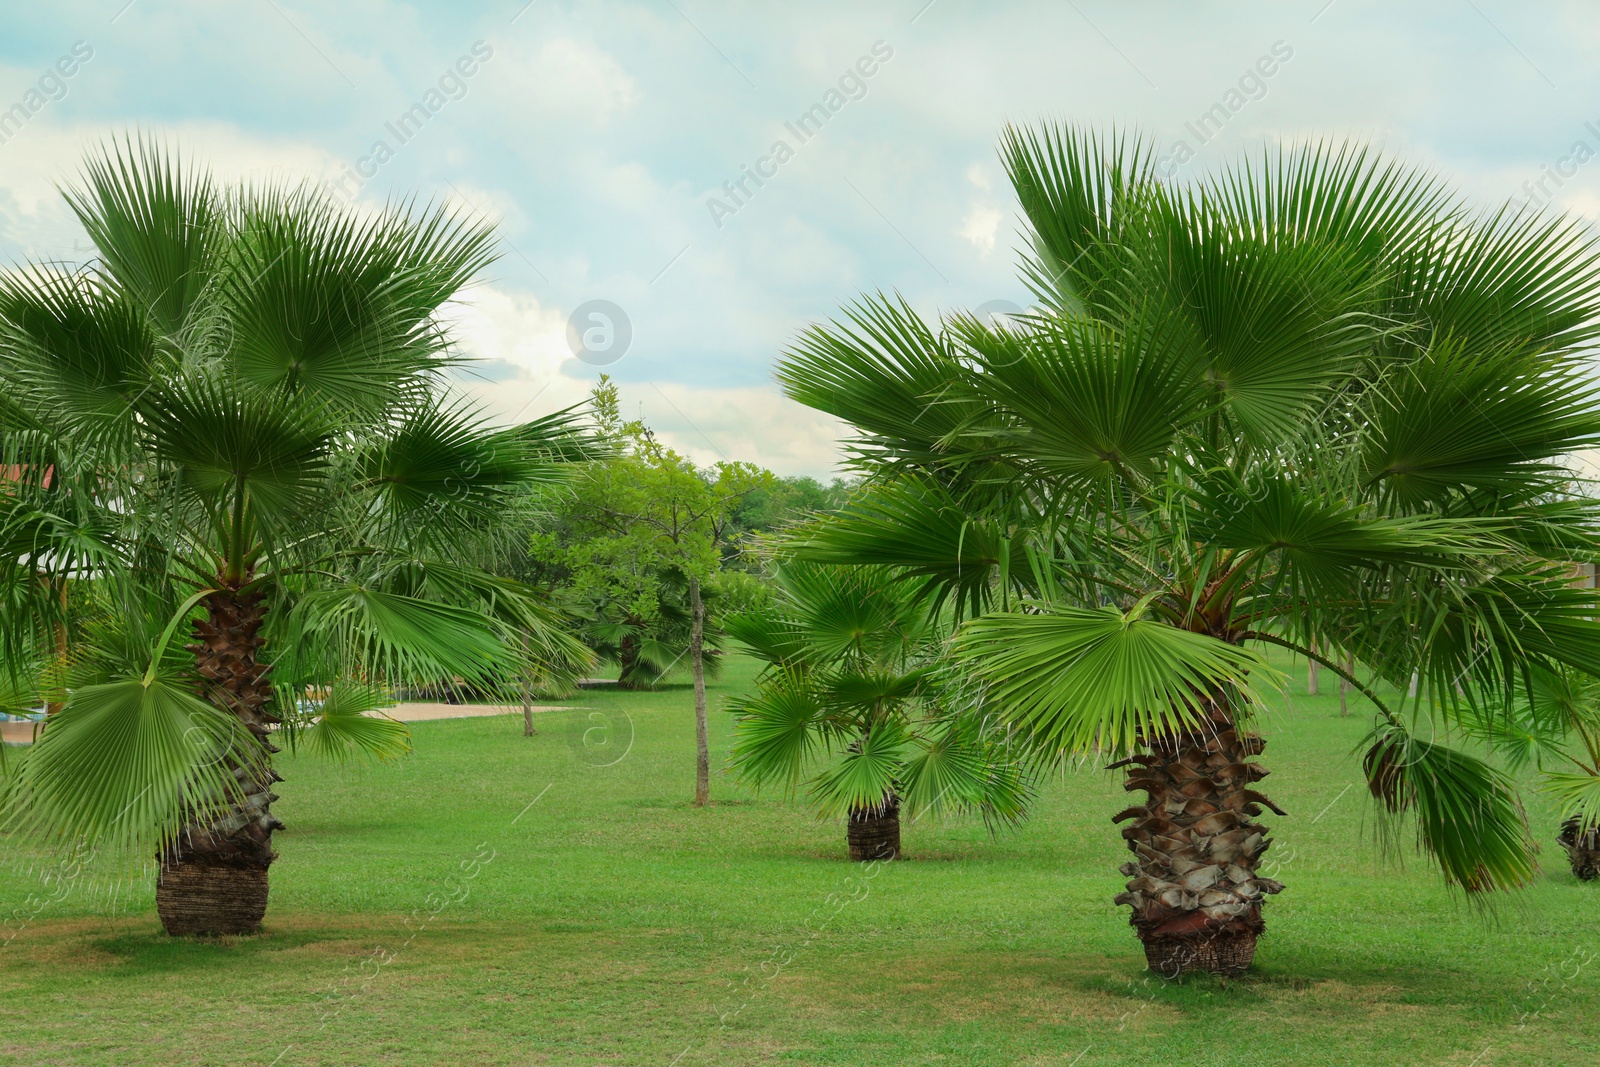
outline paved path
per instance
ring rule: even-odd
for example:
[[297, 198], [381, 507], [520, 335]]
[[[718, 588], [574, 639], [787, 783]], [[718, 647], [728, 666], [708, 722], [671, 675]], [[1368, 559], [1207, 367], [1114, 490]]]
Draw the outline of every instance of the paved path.
[[5, 721], [0, 723], [0, 739], [7, 743], [24, 744], [32, 742], [34, 727], [34, 723]]
[[[521, 704], [500, 705], [405, 702], [383, 710], [382, 714], [403, 722], [408, 722], [515, 714], [522, 714]], [[533, 705], [533, 713], [573, 710], [570, 706]]]
[[[466, 704], [455, 705], [442, 703], [416, 702], [405, 702], [383, 710], [383, 714], [402, 722], [410, 722], [516, 714], [520, 715], [523, 709], [520, 704], [500, 705]], [[26, 744], [33, 742], [34, 724], [29, 722], [8, 722], [0, 722], [0, 739], [7, 743]], [[534, 705], [531, 710], [535, 713], [575, 710], [574, 706]], [[377, 712], [367, 713], [376, 716]]]

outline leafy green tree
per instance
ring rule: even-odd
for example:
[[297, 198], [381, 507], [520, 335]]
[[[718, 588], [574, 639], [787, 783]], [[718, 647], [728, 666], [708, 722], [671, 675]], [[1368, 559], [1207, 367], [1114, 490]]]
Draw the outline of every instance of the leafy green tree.
[[[1484, 761], [1438, 740], [1451, 725], [1505, 717], [1537, 671], [1600, 670], [1596, 591], [1571, 586], [1569, 561], [1595, 560], [1597, 505], [1569, 491], [1580, 480], [1564, 457], [1600, 442], [1600, 408], [1586, 362], [1600, 324], [1600, 257], [1580, 222], [1510, 209], [1478, 215], [1434, 178], [1347, 145], [1272, 152], [1184, 188], [1158, 181], [1149, 147], [1132, 138], [1049, 127], [1005, 132], [1001, 152], [1028, 225], [1024, 277], [1039, 299], [1039, 313], [994, 326], [960, 314], [929, 324], [903, 302], [872, 296], [798, 340], [779, 372], [790, 395], [854, 425], [853, 460], [868, 482], [838, 517], [820, 521], [800, 555], [816, 562], [894, 567], [930, 601], [966, 616], [956, 653], [1045, 759], [1099, 753], [1127, 767], [1127, 787], [1147, 798], [1116, 816], [1132, 854], [1123, 902], [1154, 970], [1240, 971], [1252, 959], [1265, 897], [1283, 888], [1256, 869], [1268, 844], [1253, 719], [1260, 686], [1276, 684], [1259, 648], [1289, 648], [1353, 684], [1375, 709], [1363, 765], [1369, 787], [1388, 814], [1413, 816], [1419, 842], [1450, 882], [1474, 894], [1526, 884], [1535, 872], [1532, 842], [1510, 778]], [[1373, 675], [1401, 697], [1360, 682]]]
[[735, 700], [729, 708], [737, 717], [732, 763], [742, 778], [758, 787], [777, 785], [793, 792], [809, 770], [808, 795], [823, 815], [845, 816], [851, 860], [895, 859], [901, 855], [900, 814], [979, 812], [993, 824], [1019, 822], [1025, 815], [1030, 783], [1004, 733], [942, 666], [945, 632], [904, 585], [882, 570], [789, 563], [777, 568], [778, 595], [769, 609], [730, 617], [729, 634], [768, 665], [754, 693]]
[[[623, 422], [618, 413], [615, 386], [603, 377], [595, 391], [593, 407], [601, 435], [618, 450], [613, 458], [589, 464], [566, 493], [561, 524], [536, 538], [534, 552], [566, 571], [566, 594], [582, 606], [577, 610], [592, 641], [618, 658], [625, 684], [654, 683], [681, 657], [687, 658], [693, 686], [697, 734], [696, 804], [709, 803], [709, 748], [706, 713], [707, 595], [739, 533], [735, 520], [739, 504], [752, 493], [770, 488], [773, 475], [749, 463], [723, 461], [706, 470], [662, 443], [641, 421]], [[666, 658], [676, 646], [687, 621], [687, 643], [670, 661]], [[688, 611], [680, 610], [674, 594], [681, 588]]]
[[845, 478], [834, 478], [827, 486], [814, 478], [804, 476], [773, 477], [768, 487], [751, 491], [740, 500], [734, 511], [734, 527], [741, 535], [778, 533], [787, 527], [819, 513], [837, 511], [847, 502], [852, 486]]
[[[503, 514], [537, 482], [556, 479], [584, 445], [569, 416], [498, 430], [446, 395], [443, 373], [456, 359], [438, 309], [494, 256], [490, 231], [437, 209], [348, 213], [307, 187], [221, 186], [165, 149], [146, 142], [113, 146], [87, 160], [84, 180], [65, 195], [97, 250], [85, 268], [36, 263], [0, 278], [0, 444], [12, 478], [0, 501], [0, 586], [7, 596], [0, 632], [8, 677], [39, 686], [33, 666], [60, 624], [68, 624], [69, 696], [29, 751], [12, 761], [4, 795], [6, 825], [69, 843], [83, 838], [158, 859], [157, 908], [169, 933], [253, 932], [265, 909], [274, 830], [274, 736], [334, 754], [403, 752], [404, 727], [364, 713], [386, 704], [391, 686], [457, 680], [488, 687], [510, 684], [527, 663], [587, 655], [530, 589], [484, 571]], [[63, 613], [60, 586], [81, 589], [81, 613]]]

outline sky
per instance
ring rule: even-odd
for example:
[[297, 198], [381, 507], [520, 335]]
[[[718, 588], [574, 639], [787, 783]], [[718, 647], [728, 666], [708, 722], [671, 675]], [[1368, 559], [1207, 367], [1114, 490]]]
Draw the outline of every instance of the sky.
[[533, 417], [583, 400], [602, 371], [619, 381], [624, 408], [696, 460], [749, 459], [782, 473], [829, 477], [838, 459], [838, 424], [783, 397], [773, 381], [774, 363], [807, 324], [830, 319], [861, 292], [898, 292], [925, 315], [1001, 301], [1026, 306], [1029, 292], [1016, 275], [1019, 218], [994, 150], [1004, 125], [1062, 122], [1136, 130], [1156, 143], [1170, 178], [1187, 182], [1272, 144], [1355, 139], [1436, 171], [1485, 208], [1525, 200], [1600, 221], [1600, 11], [1587, 4], [1456, 0], [1407, 4], [1329, 0], [1282, 3], [979, 3], [969, 0], [787, 5], [663, 0], [622, 4], [514, 0], [486, 3], [108, 0], [36, 4], [0, 0], [0, 268], [32, 259], [82, 260], [93, 254], [58, 193], [98, 144], [133, 132], [158, 137], [227, 180], [314, 181], [357, 208], [406, 199], [443, 202], [496, 224], [502, 257], [447, 311], [463, 352], [480, 360], [456, 385], [501, 422]]

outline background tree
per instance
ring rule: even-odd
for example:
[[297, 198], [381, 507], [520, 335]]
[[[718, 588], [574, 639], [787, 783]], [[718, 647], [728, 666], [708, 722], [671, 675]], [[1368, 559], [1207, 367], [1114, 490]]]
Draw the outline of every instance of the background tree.
[[851, 860], [896, 859], [901, 855], [901, 814], [979, 812], [992, 826], [1021, 822], [1031, 793], [1017, 753], [968, 689], [953, 683], [941, 663], [947, 633], [907, 588], [884, 570], [822, 566], [792, 562], [777, 569], [778, 594], [768, 609], [732, 616], [726, 626], [741, 646], [767, 663], [756, 691], [729, 704], [737, 718], [731, 763], [741, 777], [758, 788], [775, 784], [793, 792], [809, 770], [808, 796], [823, 815], [845, 815]]
[[223, 187], [157, 145], [118, 144], [93, 157], [67, 199], [97, 250], [85, 268], [36, 263], [0, 278], [0, 444], [16, 477], [0, 500], [0, 583], [9, 598], [0, 626], [9, 677], [28, 679], [43, 637], [61, 619], [59, 582], [81, 589], [82, 625], [69, 638], [71, 694], [29, 751], [13, 761], [4, 796], [7, 825], [67, 843], [81, 838], [158, 858], [157, 907], [169, 933], [250, 933], [265, 910], [274, 830], [274, 735], [324, 751], [392, 754], [406, 743], [399, 724], [361, 714], [388, 703], [391, 686], [460, 679], [489, 688], [509, 684], [524, 667], [523, 637], [535, 661], [586, 655], [530, 589], [484, 571], [502, 515], [537, 482], [555, 479], [584, 443], [568, 415], [499, 430], [447, 395], [442, 371], [457, 360], [437, 311], [494, 256], [489, 230], [436, 208], [347, 213], [307, 187]]
[[[823, 522], [799, 554], [814, 561], [894, 567], [932, 603], [966, 615], [957, 653], [1045, 758], [1094, 753], [1116, 757], [1145, 801], [1117, 815], [1133, 855], [1124, 902], [1154, 970], [1240, 970], [1252, 960], [1264, 896], [1282, 888], [1256, 871], [1268, 838], [1256, 818], [1271, 802], [1255, 789], [1263, 741], [1250, 730], [1257, 685], [1274, 680], [1257, 648], [1287, 647], [1358, 686], [1376, 710], [1363, 764], [1370, 789], [1389, 813], [1414, 815], [1419, 841], [1452, 883], [1473, 894], [1525, 884], [1534, 874], [1533, 846], [1510, 779], [1481, 759], [1433, 740], [1453, 724], [1508, 714], [1535, 673], [1600, 667], [1596, 592], [1570, 586], [1568, 562], [1595, 559], [1598, 510], [1563, 457], [1600, 441], [1600, 406], [1585, 366], [1598, 324], [1596, 248], [1579, 222], [1507, 209], [1477, 216], [1432, 178], [1349, 146], [1275, 152], [1182, 189], [1158, 181], [1149, 148], [1134, 139], [1052, 127], [1006, 131], [1001, 153], [1027, 221], [1025, 274], [1041, 310], [997, 327], [960, 314], [930, 325], [903, 303], [875, 296], [800, 338], [779, 372], [790, 396], [854, 424], [853, 459], [868, 481], [838, 518]], [[1391, 699], [1355, 681], [1347, 657], [1402, 694]]]
[[678, 661], [687, 661], [693, 687], [697, 734], [696, 804], [709, 802], [709, 752], [705, 692], [707, 662], [708, 594], [734, 552], [740, 530], [735, 518], [742, 500], [775, 484], [772, 474], [746, 462], [720, 462], [705, 470], [662, 443], [641, 421], [622, 422], [613, 385], [603, 377], [594, 394], [593, 408], [601, 434], [618, 452], [613, 458], [589, 464], [562, 495], [562, 520], [536, 537], [532, 552], [548, 566], [564, 570], [565, 592], [592, 643], [618, 660], [623, 685], [655, 684]]

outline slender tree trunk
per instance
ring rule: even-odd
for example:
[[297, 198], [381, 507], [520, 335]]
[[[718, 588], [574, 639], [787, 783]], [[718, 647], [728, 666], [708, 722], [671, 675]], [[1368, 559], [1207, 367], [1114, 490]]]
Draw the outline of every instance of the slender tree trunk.
[[[1307, 689], [1308, 695], [1315, 696], [1319, 695], [1319, 662], [1314, 659], [1308, 659], [1308, 668]], [[1318, 651], [1314, 642], [1310, 647], [1313, 653]]]
[[853, 809], [848, 816], [847, 837], [850, 859], [857, 862], [899, 859], [901, 851], [899, 797], [889, 792], [878, 807]]
[[[1341, 718], [1348, 716], [1348, 695], [1351, 689], [1349, 681], [1341, 677], [1339, 687], [1339, 705]], [[1344, 669], [1347, 674], [1353, 674], [1354, 668], [1353, 655], [1346, 657]]]
[[52, 579], [52, 591], [56, 593], [63, 617], [54, 623], [53, 634], [55, 649], [55, 659], [49, 679], [54, 691], [45, 706], [47, 718], [53, 717], [65, 707], [66, 684], [66, 662], [68, 650], [68, 633], [65, 619], [67, 604], [67, 593], [66, 578]]
[[1239, 736], [1226, 706], [1214, 705], [1202, 730], [1157, 740], [1147, 752], [1118, 765], [1129, 765], [1125, 790], [1147, 792], [1147, 803], [1123, 810], [1112, 821], [1135, 820], [1122, 833], [1136, 858], [1120, 868], [1132, 880], [1114, 902], [1132, 906], [1131, 924], [1144, 945], [1149, 968], [1168, 979], [1194, 969], [1224, 974], [1241, 973], [1252, 962], [1257, 938], [1265, 929], [1261, 911], [1264, 895], [1282, 891], [1281, 883], [1257, 875], [1257, 864], [1269, 846], [1265, 828], [1252, 819], [1264, 806], [1285, 814], [1250, 786], [1268, 773], [1248, 758], [1260, 754], [1266, 743], [1252, 735]]
[[[524, 737], [535, 736], [537, 732], [534, 727], [532, 705], [533, 678], [531, 668], [525, 666], [522, 681], [522, 705], [524, 720]], [[529, 639], [525, 633], [522, 642], [525, 659], [529, 649]]]
[[696, 806], [704, 806], [709, 803], [709, 750], [703, 655], [705, 610], [698, 577], [690, 576], [689, 583], [692, 613], [692, 625], [690, 651], [696, 722], [697, 765], [696, 772]]
[[269, 741], [270, 727], [281, 720], [272, 713], [269, 666], [256, 659], [263, 642], [260, 631], [267, 609], [260, 594], [221, 590], [204, 599], [207, 617], [195, 623], [195, 641], [186, 647], [195, 657], [197, 671], [208, 685], [201, 695], [216, 707], [238, 717], [264, 753], [257, 766], [232, 768], [243, 793], [221, 817], [208, 821], [191, 821], [161, 852], [157, 889], [157, 911], [167, 932], [173, 935], [224, 935], [257, 933], [268, 901], [268, 867], [276, 857], [270, 835], [284, 825], [270, 812], [272, 783], [282, 779], [270, 768], [269, 757], [279, 749]]

